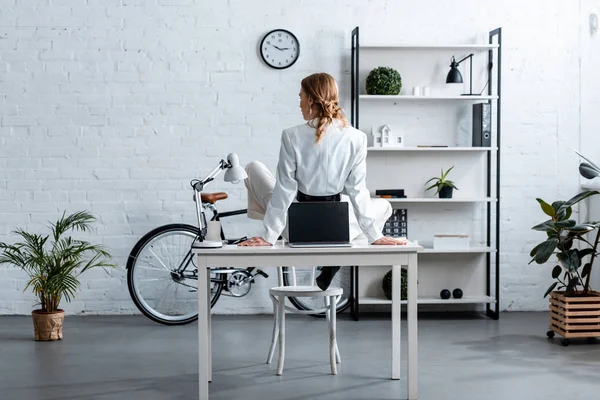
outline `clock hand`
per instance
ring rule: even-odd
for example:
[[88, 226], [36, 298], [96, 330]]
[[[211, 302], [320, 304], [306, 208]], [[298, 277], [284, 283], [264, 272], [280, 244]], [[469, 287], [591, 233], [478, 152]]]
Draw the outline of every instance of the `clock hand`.
[[273, 45], [272, 46], [281, 51], [282, 49], [277, 46]]

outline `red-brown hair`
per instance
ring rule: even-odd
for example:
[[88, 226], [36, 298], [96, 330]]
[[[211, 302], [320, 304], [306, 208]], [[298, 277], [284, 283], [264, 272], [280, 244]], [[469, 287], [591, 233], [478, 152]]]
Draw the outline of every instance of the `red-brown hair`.
[[343, 126], [346, 126], [347, 120], [343, 114], [343, 110], [339, 105], [339, 96], [337, 83], [333, 77], [326, 73], [315, 73], [304, 78], [301, 82], [301, 87], [309, 98], [313, 100], [313, 104], [316, 108], [316, 113], [315, 118], [319, 119], [316, 129], [316, 143], [319, 143], [328, 125], [332, 123], [334, 119], [342, 120]]

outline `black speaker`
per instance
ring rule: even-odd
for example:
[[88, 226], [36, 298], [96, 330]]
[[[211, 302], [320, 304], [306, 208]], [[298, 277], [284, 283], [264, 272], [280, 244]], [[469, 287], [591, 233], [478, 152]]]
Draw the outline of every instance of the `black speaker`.
[[472, 132], [473, 138], [472, 147], [491, 147], [491, 105], [486, 103], [473, 104], [473, 127]]

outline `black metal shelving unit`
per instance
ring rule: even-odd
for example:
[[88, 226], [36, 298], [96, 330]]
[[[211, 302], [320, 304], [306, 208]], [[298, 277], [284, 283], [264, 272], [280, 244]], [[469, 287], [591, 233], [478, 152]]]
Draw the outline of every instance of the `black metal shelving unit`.
[[[487, 224], [486, 229], [487, 246], [491, 248], [493, 240], [495, 247], [494, 273], [492, 276], [492, 253], [486, 252], [486, 295], [495, 297], [495, 303], [486, 303], [486, 315], [493, 319], [499, 319], [500, 301], [500, 194], [501, 140], [501, 73], [502, 51], [502, 28], [497, 28], [489, 32], [489, 44], [498, 44], [497, 48], [488, 50], [488, 77], [487, 92], [489, 96], [493, 96], [493, 86], [494, 71], [496, 75], [496, 98], [487, 101], [495, 115], [495, 132], [496, 156], [495, 171], [496, 175], [495, 184], [495, 213], [492, 215], [492, 204], [488, 201], [486, 220]], [[353, 127], [359, 130], [359, 112], [360, 78], [359, 74], [360, 52], [359, 27], [352, 29], [351, 44], [351, 107], [350, 120]], [[351, 267], [351, 314], [356, 321], [359, 316], [359, 278], [358, 267]], [[487, 196], [492, 197], [492, 151], [487, 151]], [[495, 236], [492, 240], [492, 217], [494, 221]], [[498, 54], [494, 60], [495, 50]]]

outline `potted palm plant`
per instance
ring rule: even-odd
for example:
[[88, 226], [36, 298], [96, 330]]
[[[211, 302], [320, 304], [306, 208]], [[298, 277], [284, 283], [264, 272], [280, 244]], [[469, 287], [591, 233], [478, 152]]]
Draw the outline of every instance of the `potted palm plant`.
[[[530, 251], [531, 263], [543, 264], [549, 261], [552, 256], [556, 257], [557, 262], [550, 273], [554, 281], [546, 291], [543, 297], [550, 296], [550, 328], [546, 335], [551, 338], [557, 333], [564, 337], [562, 344], [569, 345], [569, 338], [580, 337], [592, 338], [600, 336], [600, 327], [597, 322], [600, 311], [600, 293], [590, 289], [590, 279], [593, 264], [598, 254], [598, 244], [600, 240], [600, 223], [596, 221], [578, 222], [571, 218], [573, 206], [583, 200], [600, 193], [594, 190], [581, 192], [567, 201], [555, 201], [550, 204], [539, 198], [537, 200], [543, 212], [551, 218], [531, 228], [535, 230], [545, 232], [547, 238]], [[600, 168], [579, 153], [578, 154], [587, 161], [580, 164], [579, 171], [584, 178], [591, 179], [600, 176]]]
[[23, 269], [29, 277], [25, 290], [30, 287], [39, 301], [40, 308], [32, 311], [35, 340], [58, 340], [63, 338], [62, 328], [64, 319], [64, 310], [60, 309], [60, 304], [62, 300], [69, 302], [73, 299], [80, 284], [78, 277], [87, 270], [98, 267], [116, 267], [110, 261], [110, 255], [102, 246], [92, 244], [86, 241], [76, 239], [65, 235], [70, 231], [88, 231], [95, 218], [84, 210], [68, 215], [64, 214], [55, 223], [51, 224], [51, 235], [44, 236], [19, 229], [12, 232], [23, 240], [11, 245], [0, 242], [0, 264], [14, 265]]
[[435, 195], [439, 194], [439, 198], [452, 198], [453, 189], [458, 190], [453, 181], [447, 179], [448, 173], [455, 167], [453, 166], [445, 172], [442, 168], [440, 177], [434, 177], [428, 180], [425, 184], [427, 184], [432, 181], [435, 181], [435, 183], [426, 189], [426, 191], [437, 187]]

